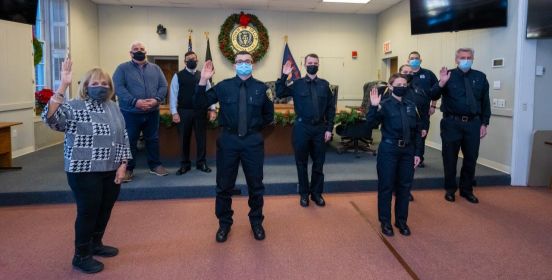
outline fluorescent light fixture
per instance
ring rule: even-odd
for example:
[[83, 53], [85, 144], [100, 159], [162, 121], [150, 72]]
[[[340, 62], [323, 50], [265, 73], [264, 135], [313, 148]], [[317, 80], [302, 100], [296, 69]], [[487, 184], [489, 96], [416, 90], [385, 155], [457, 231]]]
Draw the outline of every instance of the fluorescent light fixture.
[[365, 4], [371, 1], [372, 0], [323, 0], [324, 3], [346, 3], [361, 4]]

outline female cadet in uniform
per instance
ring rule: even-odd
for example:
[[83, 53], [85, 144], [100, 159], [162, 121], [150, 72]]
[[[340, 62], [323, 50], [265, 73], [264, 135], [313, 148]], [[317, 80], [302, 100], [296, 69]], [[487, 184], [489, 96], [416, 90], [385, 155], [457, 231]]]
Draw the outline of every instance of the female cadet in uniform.
[[390, 77], [388, 87], [392, 97], [382, 99], [376, 88], [372, 89], [370, 95], [371, 105], [365, 119], [370, 129], [381, 124], [382, 140], [378, 149], [377, 165], [378, 179], [378, 214], [381, 225], [382, 233], [388, 236], [393, 236], [393, 229], [391, 225], [391, 208], [392, 192], [396, 190], [395, 215], [395, 225], [401, 234], [406, 236], [410, 235], [410, 230], [407, 224], [409, 197], [410, 189], [413, 181], [414, 169], [420, 162], [421, 128], [421, 121], [415, 105], [411, 100], [404, 98], [408, 90], [406, 76], [399, 74], [395, 74]]

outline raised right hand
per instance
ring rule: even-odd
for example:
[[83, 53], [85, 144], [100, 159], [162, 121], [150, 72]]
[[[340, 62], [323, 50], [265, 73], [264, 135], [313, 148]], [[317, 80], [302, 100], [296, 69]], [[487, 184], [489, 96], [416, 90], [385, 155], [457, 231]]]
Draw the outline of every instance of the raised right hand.
[[447, 83], [449, 79], [451, 74], [446, 67], [442, 67], [440, 71], [440, 75], [439, 86], [442, 87]]
[[378, 93], [378, 91], [376, 87], [373, 87], [370, 92], [370, 101], [372, 106], [377, 106], [379, 105], [381, 100], [381, 96]]
[[67, 57], [62, 63], [61, 68], [61, 83], [65, 85], [70, 85], [72, 82], [72, 63], [71, 58]]
[[172, 120], [174, 123], [178, 123], [180, 122], [180, 118], [178, 113], [176, 113], [172, 115]]
[[204, 63], [203, 69], [201, 71], [201, 80], [206, 82], [206, 81], [210, 79], [214, 74], [215, 73], [213, 64], [211, 60], [208, 60], [208, 61]]
[[288, 75], [293, 71], [293, 67], [291, 61], [289, 60], [283, 65], [283, 68], [282, 72], [284, 75]]

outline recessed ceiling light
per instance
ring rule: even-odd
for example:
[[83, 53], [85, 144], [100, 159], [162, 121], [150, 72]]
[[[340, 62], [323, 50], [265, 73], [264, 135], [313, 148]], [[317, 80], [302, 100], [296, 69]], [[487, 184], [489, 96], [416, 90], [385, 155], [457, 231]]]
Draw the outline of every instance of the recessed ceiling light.
[[328, 3], [346, 3], [361, 4], [365, 4], [372, 0], [323, 0], [323, 2]]

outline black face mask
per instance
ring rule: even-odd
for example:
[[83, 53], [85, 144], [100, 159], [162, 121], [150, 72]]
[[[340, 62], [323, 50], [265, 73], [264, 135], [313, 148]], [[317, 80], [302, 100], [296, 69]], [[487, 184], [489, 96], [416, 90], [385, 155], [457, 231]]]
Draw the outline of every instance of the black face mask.
[[188, 60], [190, 61], [186, 61], [186, 67], [191, 70], [192, 70], [196, 69], [197, 65], [197, 61], [195, 60]]
[[100, 86], [92, 87], [88, 86], [90, 87], [87, 87], [87, 91], [88, 95], [91, 99], [96, 101], [101, 102], [106, 100], [108, 96], [108, 88]]
[[406, 95], [407, 91], [407, 87], [393, 87], [392, 93], [398, 97], [402, 97]]
[[306, 66], [307, 73], [311, 75], [315, 75], [318, 71], [318, 66], [316, 65], [310, 65]]
[[146, 57], [145, 53], [140, 51], [137, 51], [132, 54], [133, 59], [137, 61], [144, 61]]

